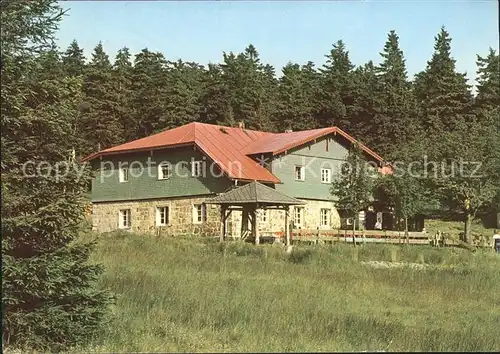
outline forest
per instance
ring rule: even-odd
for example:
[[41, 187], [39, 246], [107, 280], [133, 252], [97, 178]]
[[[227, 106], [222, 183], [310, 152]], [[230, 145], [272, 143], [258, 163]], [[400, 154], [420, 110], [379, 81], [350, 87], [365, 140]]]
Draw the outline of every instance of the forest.
[[[473, 88], [468, 82], [465, 73], [457, 72], [453, 56], [451, 36], [443, 26], [434, 38], [434, 51], [425, 68], [410, 81], [406, 68], [404, 55], [395, 30], [390, 31], [378, 58], [356, 67], [349, 58], [348, 44], [338, 39], [325, 56], [325, 64], [289, 62], [282, 70], [261, 62], [257, 49], [250, 43], [241, 53], [223, 52], [221, 62], [206, 65], [193, 62], [171, 61], [160, 52], [151, 52], [146, 48], [133, 55], [126, 46], [113, 54], [107, 52], [100, 41], [87, 61], [76, 39], [66, 48], [51, 47], [36, 57], [37, 68], [33, 80], [39, 83], [33, 89], [43, 91], [45, 83], [73, 90], [70, 122], [77, 156], [84, 156], [92, 152], [195, 121], [206, 123], [233, 126], [242, 121], [248, 129], [271, 131], [300, 130], [338, 126], [393, 163], [397, 161], [404, 171], [412, 161], [429, 161], [436, 163], [431, 172], [440, 178], [425, 181], [413, 179], [391, 184], [392, 195], [401, 195], [401, 185], [426, 184], [412, 192], [411, 203], [432, 205], [436, 200], [456, 218], [470, 206], [472, 219], [482, 209], [496, 209], [494, 195], [497, 189], [499, 153], [490, 147], [497, 144], [500, 127], [499, 108], [500, 101], [499, 54], [491, 48], [485, 48], [486, 56], [477, 55], [477, 81]], [[465, 169], [466, 173], [449, 179], [454, 170]], [[487, 176], [480, 181], [470, 177], [474, 174]], [[413, 215], [423, 209], [415, 204]], [[413, 172], [425, 172], [422, 165]]]
[[[301, 63], [290, 62], [281, 69], [261, 62], [257, 49], [251, 43], [240, 53], [222, 53], [221, 63], [200, 63], [168, 60], [161, 52], [153, 52], [145, 48], [139, 53], [131, 53], [126, 46], [115, 53], [107, 53], [101, 42], [97, 44], [88, 60], [75, 39], [68, 48], [49, 48], [35, 58], [37, 66], [32, 78], [33, 89], [43, 92], [45, 82], [74, 91], [73, 134], [81, 140], [76, 155], [82, 155], [194, 121], [233, 126], [242, 120], [248, 129], [275, 131], [312, 129], [330, 126], [337, 126], [354, 136], [389, 160], [397, 159], [399, 149], [429, 139], [425, 153], [439, 159], [445, 155], [444, 135], [458, 133], [464, 124], [494, 124], [500, 97], [499, 66], [499, 54], [491, 48], [486, 56], [477, 55], [478, 79], [474, 90], [467, 82], [465, 73], [457, 72], [452, 54], [452, 38], [443, 26], [434, 38], [434, 52], [423, 71], [410, 80], [406, 71], [404, 55], [396, 31], [390, 32], [378, 58], [356, 67], [349, 58], [348, 45], [341, 40], [336, 41], [325, 57], [325, 64], [319, 66], [313, 62]], [[39, 101], [30, 102], [34, 109]]]
[[[382, 186], [388, 199], [406, 216], [412, 216], [432, 203], [449, 216], [465, 223], [463, 240], [469, 243], [470, 225], [475, 218], [500, 212], [500, 60], [497, 50], [485, 48], [486, 55], [476, 54], [478, 77], [474, 87], [469, 86], [465, 74], [457, 71], [452, 52], [452, 36], [443, 26], [434, 37], [434, 52], [421, 72], [410, 80], [396, 30], [389, 32], [379, 57], [362, 65], [355, 65], [350, 61], [348, 44], [334, 37], [324, 64], [290, 62], [281, 69], [261, 62], [257, 48], [250, 44], [240, 53], [222, 53], [221, 63], [199, 63], [169, 60], [161, 53], [144, 49], [139, 53], [132, 53], [125, 47], [114, 53], [108, 53], [101, 43], [97, 43], [89, 59], [75, 39], [68, 48], [57, 48], [54, 37], [64, 12], [54, 0], [40, 0], [29, 2], [1, 0], [1, 65], [2, 240], [3, 272], [2, 280], [4, 317], [3, 338], [5, 343], [20, 343], [35, 348], [60, 348], [83, 341], [98, 328], [111, 300], [106, 291], [90, 286], [102, 273], [101, 266], [87, 263], [93, 244], [75, 242], [88, 201], [85, 196], [91, 175], [88, 169], [83, 176], [71, 170], [61, 178], [53, 174], [40, 178], [31, 178], [35, 167], [26, 167], [31, 160], [50, 166], [66, 160], [78, 165], [79, 159], [95, 151], [194, 121], [234, 126], [243, 120], [246, 128], [271, 131], [298, 130], [338, 126], [384, 157], [389, 162], [424, 175], [422, 179], [409, 174], [388, 179]], [[423, 160], [434, 162], [429, 169], [411, 163]]]

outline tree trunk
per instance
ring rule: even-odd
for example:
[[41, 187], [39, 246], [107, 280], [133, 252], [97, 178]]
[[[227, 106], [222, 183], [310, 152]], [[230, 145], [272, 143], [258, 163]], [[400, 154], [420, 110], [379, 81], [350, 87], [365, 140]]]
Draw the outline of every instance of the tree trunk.
[[470, 236], [471, 231], [472, 217], [471, 213], [468, 211], [466, 213], [465, 220], [464, 239], [463, 241], [470, 244], [472, 240], [471, 239], [471, 234]]
[[405, 216], [405, 235], [406, 243], [409, 244], [409, 240], [408, 223], [408, 218], [409, 217]]
[[355, 239], [355, 232], [356, 228], [355, 221], [356, 223], [356, 218], [354, 215], [353, 220], [353, 245], [356, 246]]

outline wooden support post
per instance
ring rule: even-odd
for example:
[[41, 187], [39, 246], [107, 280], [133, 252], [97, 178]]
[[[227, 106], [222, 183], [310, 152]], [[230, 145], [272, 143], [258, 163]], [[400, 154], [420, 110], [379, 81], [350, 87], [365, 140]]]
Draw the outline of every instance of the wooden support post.
[[289, 208], [288, 205], [285, 209], [285, 227], [284, 231], [285, 241], [286, 246], [290, 246], [290, 231], [288, 217], [289, 219]]
[[241, 234], [242, 236], [247, 234], [248, 230], [249, 216], [249, 211], [245, 206], [242, 211], [242, 215]]
[[258, 245], [260, 242], [258, 227], [257, 208], [258, 207], [255, 207], [252, 212], [252, 232], [255, 240], [255, 244]]
[[226, 221], [226, 206], [222, 205], [220, 207], [220, 234], [219, 241], [222, 242], [225, 240], [226, 228], [225, 219]]

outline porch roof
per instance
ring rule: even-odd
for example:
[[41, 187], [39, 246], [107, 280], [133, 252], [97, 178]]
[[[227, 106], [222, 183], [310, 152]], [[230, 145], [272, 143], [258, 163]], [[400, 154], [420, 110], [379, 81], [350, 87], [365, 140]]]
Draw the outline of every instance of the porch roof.
[[305, 202], [289, 196], [256, 181], [253, 181], [243, 186], [235, 188], [227, 192], [210, 199], [205, 203], [214, 204], [238, 205], [243, 204], [256, 204], [279, 205], [300, 205], [305, 204]]

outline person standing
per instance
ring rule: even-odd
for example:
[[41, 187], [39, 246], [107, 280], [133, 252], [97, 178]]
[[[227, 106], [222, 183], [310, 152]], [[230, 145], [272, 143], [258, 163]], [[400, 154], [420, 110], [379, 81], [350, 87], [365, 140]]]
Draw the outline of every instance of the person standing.
[[494, 230], [493, 240], [494, 248], [497, 253], [500, 253], [500, 233], [496, 230]]

